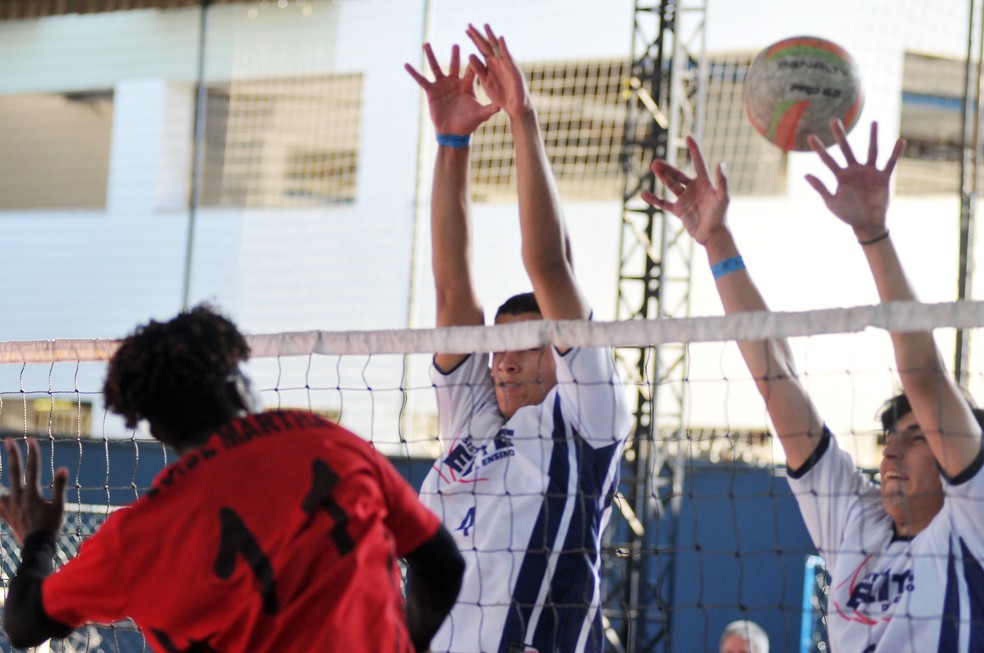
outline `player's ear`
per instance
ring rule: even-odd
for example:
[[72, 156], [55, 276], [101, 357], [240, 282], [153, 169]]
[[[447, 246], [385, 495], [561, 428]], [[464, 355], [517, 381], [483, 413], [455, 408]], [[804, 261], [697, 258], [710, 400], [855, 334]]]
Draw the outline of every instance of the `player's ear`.
[[259, 398], [253, 390], [251, 382], [241, 369], [238, 368], [227, 376], [225, 388], [231, 403], [237, 410], [241, 410], [249, 413], [256, 412], [261, 409], [261, 404]]

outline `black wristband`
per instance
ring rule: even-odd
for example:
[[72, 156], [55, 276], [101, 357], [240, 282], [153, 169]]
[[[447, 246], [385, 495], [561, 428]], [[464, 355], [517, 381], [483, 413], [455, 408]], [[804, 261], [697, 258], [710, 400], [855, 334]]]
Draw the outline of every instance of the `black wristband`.
[[871, 245], [879, 242], [888, 238], [890, 234], [889, 230], [886, 229], [884, 233], [878, 236], [868, 240], [860, 240], [858, 241], [860, 245], [865, 246]]

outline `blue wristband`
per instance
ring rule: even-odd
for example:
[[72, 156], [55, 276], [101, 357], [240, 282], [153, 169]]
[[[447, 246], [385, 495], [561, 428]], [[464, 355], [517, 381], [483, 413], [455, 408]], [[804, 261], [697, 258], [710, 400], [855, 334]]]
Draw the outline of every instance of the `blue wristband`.
[[470, 135], [462, 135], [440, 134], [440, 133], [436, 135], [436, 139], [439, 145], [454, 148], [464, 148], [469, 147]]
[[714, 279], [718, 279], [734, 271], [747, 269], [741, 256], [739, 255], [725, 259], [716, 263], [711, 266], [711, 271]]

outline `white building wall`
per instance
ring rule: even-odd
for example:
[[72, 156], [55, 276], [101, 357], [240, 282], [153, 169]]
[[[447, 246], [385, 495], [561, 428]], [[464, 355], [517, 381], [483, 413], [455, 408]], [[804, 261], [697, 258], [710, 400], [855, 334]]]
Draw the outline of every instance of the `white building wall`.
[[[359, 71], [364, 78], [357, 200], [349, 206], [320, 209], [198, 209], [195, 218], [190, 299], [215, 301], [248, 332], [428, 327], [434, 323], [427, 214], [434, 137], [418, 89], [402, 69], [404, 61], [422, 67], [421, 42], [426, 31], [442, 61], [455, 41], [472, 52], [463, 31], [467, 23], [490, 23], [506, 36], [516, 58], [530, 61], [627, 57], [633, 17], [629, 0], [431, 1], [431, 20], [425, 23], [423, 0], [348, 0], [339, 4], [310, 0], [306, 3], [214, 7], [209, 16], [204, 69], [207, 80]], [[165, 318], [180, 309], [189, 217], [184, 207], [191, 153], [184, 139], [190, 132], [198, 58], [198, 11], [130, 11], [0, 23], [0, 95], [116, 89], [110, 183], [106, 211], [26, 211], [1, 213], [4, 320], [0, 321], [0, 340], [121, 336], [150, 317]], [[867, 121], [879, 119], [883, 157], [897, 134], [903, 51], [909, 49], [961, 56], [965, 40], [965, 2], [950, 1], [930, 7], [914, 0], [836, 0], [832, 3], [711, 0], [706, 18], [709, 51], [756, 50], [784, 37], [806, 32], [836, 40], [858, 58], [868, 94], [865, 111], [851, 142], [864, 143]], [[798, 310], [875, 302], [861, 255], [801, 178], [822, 168], [812, 155], [793, 155], [790, 160], [788, 197], [769, 199], [735, 198], [730, 218], [749, 265], [776, 310]], [[924, 300], [940, 302], [955, 297], [957, 199], [898, 197], [893, 204], [892, 229]], [[618, 266], [620, 202], [567, 203], [577, 270], [599, 319], [613, 319]], [[475, 206], [477, 286], [488, 310], [529, 285], [520, 265], [516, 208], [511, 203]], [[844, 389], [843, 376], [833, 375], [828, 391], [818, 372], [816, 397], [835, 428], [866, 428], [890, 380]], [[695, 424], [727, 407], [725, 419], [732, 425], [765, 424], [759, 401], [735, 387], [724, 390], [695, 389], [690, 400]], [[700, 252], [694, 274], [692, 314], [721, 312]], [[695, 374], [720, 375], [719, 369], [742, 371], [734, 355], [695, 348], [690, 360]], [[885, 378], [889, 361], [886, 336], [875, 334], [875, 344], [831, 344], [831, 351], [872, 352], [872, 366]], [[843, 369], [832, 354], [814, 340], [804, 370]], [[0, 391], [18, 387], [20, 371], [0, 370]], [[426, 387], [425, 361], [411, 363], [410, 376]], [[365, 428], [378, 430], [397, 413], [389, 408]], [[97, 388], [101, 371], [93, 368], [85, 383]], [[395, 386], [400, 379], [381, 371], [382, 384]], [[263, 370], [262, 386], [282, 372]]]

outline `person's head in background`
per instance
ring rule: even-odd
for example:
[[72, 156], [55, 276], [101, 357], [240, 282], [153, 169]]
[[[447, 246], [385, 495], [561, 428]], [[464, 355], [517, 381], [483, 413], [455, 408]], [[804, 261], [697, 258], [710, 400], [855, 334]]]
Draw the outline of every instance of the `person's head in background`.
[[728, 624], [723, 631], [720, 642], [720, 653], [769, 653], [769, 642], [768, 637], [764, 629], [756, 623], [748, 620], [737, 620]]

